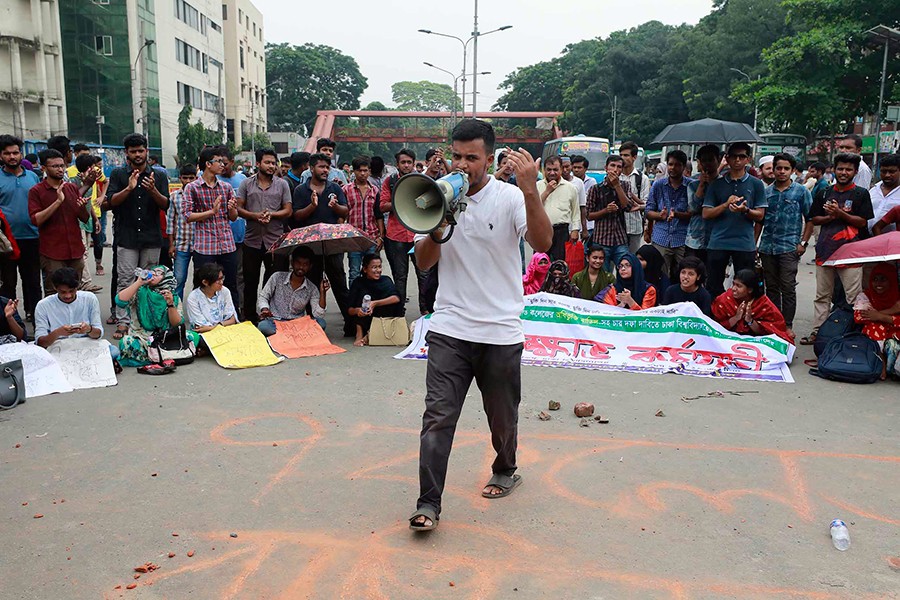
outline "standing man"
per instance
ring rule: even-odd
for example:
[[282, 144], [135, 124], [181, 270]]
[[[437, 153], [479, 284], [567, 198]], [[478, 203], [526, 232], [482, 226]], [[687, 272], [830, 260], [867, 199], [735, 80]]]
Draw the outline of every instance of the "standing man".
[[[244, 294], [243, 261], [242, 247], [246, 235], [247, 223], [245, 219], [240, 217], [229, 222], [236, 247], [237, 272], [236, 277], [236, 290], [237, 296], [233, 296], [235, 304], [235, 310], [241, 315], [241, 306], [238, 302], [238, 298], [242, 299]], [[242, 182], [248, 177], [242, 172], [237, 172], [233, 169], [235, 164], [234, 153], [226, 144], [219, 148], [220, 156], [224, 159], [223, 170], [217, 177], [219, 181], [229, 184], [236, 194]]]
[[224, 284], [230, 292], [235, 311], [239, 305], [239, 296], [237, 276], [238, 268], [237, 250], [230, 223], [238, 219], [238, 211], [233, 189], [231, 185], [218, 179], [223, 172], [227, 159], [222, 147], [206, 146], [201, 151], [199, 157], [199, 165], [202, 170], [201, 177], [184, 188], [184, 214], [188, 222], [194, 224], [192, 244], [192, 257], [195, 270], [207, 263], [217, 263], [223, 267]]
[[498, 156], [497, 163], [497, 167], [495, 171], [495, 178], [505, 183], [516, 185], [515, 175], [512, 164], [508, 160], [508, 154], [502, 151]]
[[348, 253], [349, 273], [349, 287], [359, 275], [364, 255], [379, 253], [383, 245], [384, 227], [384, 218], [379, 206], [379, 191], [369, 183], [370, 169], [370, 162], [368, 157], [356, 157], [352, 162], [353, 182], [344, 186], [343, 191], [347, 199], [349, 212], [348, 223], [359, 229], [376, 242], [366, 252], [352, 252]]
[[[340, 220], [346, 220], [349, 215], [347, 200], [340, 185], [333, 181], [329, 181], [330, 159], [326, 154], [316, 153], [310, 159], [311, 179], [295, 189], [292, 204], [294, 224], [297, 228], [321, 223], [337, 224]], [[348, 292], [343, 253], [321, 257], [307, 276], [317, 285], [321, 284], [323, 271], [327, 278], [344, 320], [344, 337], [355, 337], [356, 333], [355, 321], [348, 315]]]
[[300, 183], [302, 174], [308, 169], [310, 153], [306, 152], [293, 152], [290, 157], [290, 168], [284, 176], [289, 186], [292, 197], [295, 189]]
[[570, 240], [577, 242], [581, 228], [581, 211], [578, 201], [578, 196], [576, 188], [568, 182], [562, 179], [561, 159], [557, 156], [550, 156], [544, 161], [543, 166], [544, 179], [537, 182], [537, 188], [546, 213], [552, 225], [553, 231], [553, 242], [548, 253], [552, 261], [559, 260], [565, 260], [565, 243]]
[[284, 178], [291, 169], [290, 156], [285, 156], [280, 158], [280, 164], [278, 172], [278, 176]]
[[826, 188], [829, 184], [826, 177], [826, 171], [828, 167], [824, 162], [818, 161], [809, 165], [807, 172], [807, 176], [803, 184], [810, 192], [813, 198]]
[[[880, 164], [881, 181], [872, 187], [869, 191], [873, 207], [874, 217], [868, 224], [870, 230], [893, 208], [900, 205], [900, 154], [891, 154], [883, 157]], [[890, 225], [886, 230], [891, 232], [896, 229]]]
[[170, 205], [167, 211], [167, 229], [170, 233], [169, 255], [173, 263], [176, 282], [176, 293], [183, 301], [184, 297], [184, 288], [191, 259], [191, 247], [193, 236], [193, 223], [189, 223], [185, 214], [183, 189], [197, 179], [197, 169], [196, 165], [189, 163], [181, 166], [179, 177], [182, 187], [170, 198]]
[[34, 171], [26, 169], [22, 166], [22, 140], [9, 135], [0, 135], [0, 159], [2, 166], [0, 173], [0, 208], [7, 219], [14, 237], [20, 247], [20, 257], [15, 261], [7, 255], [0, 255], [0, 295], [9, 298], [16, 298], [17, 274], [21, 277], [26, 319], [33, 321], [34, 310], [42, 296], [40, 259], [38, 229], [31, 220], [29, 212], [28, 192], [41, 181]]
[[419, 469], [420, 489], [416, 512], [409, 519], [411, 530], [420, 531], [435, 529], [439, 520], [448, 462], [456, 425], [473, 378], [479, 387], [497, 457], [492, 466], [493, 475], [481, 493], [485, 497], [495, 499], [509, 495], [521, 482], [516, 463], [518, 407], [521, 399], [521, 357], [524, 339], [520, 316], [524, 304], [517, 244], [523, 235], [534, 249], [544, 252], [553, 242], [553, 231], [535, 184], [537, 173], [533, 158], [523, 150], [508, 153], [515, 166], [518, 188], [503, 183], [488, 175], [488, 167], [493, 164], [494, 132], [490, 123], [466, 118], [452, 132], [452, 165], [469, 176], [469, 206], [458, 216], [459, 222], [451, 239], [444, 244], [436, 243], [446, 234], [442, 227], [428, 235], [417, 236], [416, 251], [419, 267], [429, 269], [440, 261], [441, 282], [427, 337], [429, 348]]
[[28, 195], [28, 207], [30, 218], [39, 230], [39, 247], [41, 268], [43, 273], [45, 297], [56, 293], [50, 276], [58, 269], [68, 267], [74, 269], [80, 281], [84, 267], [84, 247], [82, 231], [79, 222], [88, 222], [91, 218], [87, 205], [90, 201], [90, 197], [82, 197], [77, 186], [62, 180], [67, 168], [62, 155], [56, 150], [48, 149], [38, 153], [46, 178], [40, 183], [32, 187]]
[[688, 161], [686, 153], [680, 150], [673, 150], [666, 154], [667, 177], [657, 179], [652, 185], [646, 207], [648, 220], [653, 221], [652, 236], [652, 244], [660, 253], [665, 261], [666, 269], [665, 274], [672, 281], [677, 281], [680, 270], [680, 263], [685, 258], [687, 233], [692, 214], [689, 207], [687, 186], [694, 180], [684, 178], [684, 168]]
[[843, 153], [835, 156], [834, 172], [836, 180], [834, 185], [823, 192], [814, 199], [810, 214], [812, 223], [821, 227], [816, 242], [816, 295], [814, 303], [813, 333], [799, 341], [805, 346], [814, 343], [818, 329], [827, 318], [831, 309], [836, 277], [840, 279], [848, 303], [852, 306], [862, 287], [863, 267], [827, 267], [823, 265], [837, 249], [846, 244], [862, 238], [867, 232], [868, 221], [874, 217], [869, 191], [853, 183], [862, 159], [859, 154]]
[[[861, 154], [862, 148], [862, 137], [856, 134], [851, 134], [840, 139], [837, 144], [837, 149], [838, 153], [846, 153], [860, 156], [859, 168], [853, 182], [857, 186], [866, 190], [870, 189], [872, 182], [872, 173], [871, 169], [862, 158]], [[835, 179], [837, 179], [836, 174], [835, 168]]]
[[[393, 209], [393, 192], [400, 177], [413, 172], [416, 158], [413, 151], [403, 148], [395, 156], [398, 172], [387, 177], [383, 181], [380, 197], [380, 209], [385, 214], [389, 214], [384, 245], [386, 254], [394, 281], [401, 298], [405, 303], [408, 298], [407, 285], [410, 257], [409, 253], [413, 246], [414, 233], [405, 228], [396, 215]], [[355, 337], [355, 325], [353, 334]]]
[[[336, 148], [336, 143], [332, 140], [328, 138], [320, 138], [316, 144], [316, 153], [325, 155], [329, 161], [329, 168], [328, 181], [334, 182], [340, 186], [348, 183], [347, 176], [341, 169], [331, 166], [331, 161], [333, 158]], [[300, 184], [305, 183], [309, 181], [312, 176], [312, 164], [302, 173]]]
[[606, 176], [604, 181], [590, 188], [587, 201], [587, 219], [594, 223], [591, 246], [603, 246], [605, 257], [604, 271], [615, 272], [620, 261], [629, 251], [624, 213], [631, 208], [631, 189], [629, 184], [620, 179], [624, 162], [621, 156], [609, 155], [606, 162]]
[[589, 167], [589, 162], [586, 157], [580, 155], [576, 155], [571, 158], [572, 170], [573, 175], [583, 182], [586, 194], [596, 183], [595, 179], [587, 174]]
[[708, 246], [708, 263], [709, 273], [707, 288], [714, 299], [723, 292], [726, 269], [730, 258], [736, 272], [743, 269], [751, 269], [755, 266], [756, 248], [754, 233], [754, 224], [763, 220], [766, 206], [765, 187], [761, 181], [747, 173], [747, 166], [751, 157], [751, 149], [748, 143], [736, 142], [728, 148], [726, 159], [729, 169], [724, 175], [709, 183], [704, 199], [702, 216], [710, 222], [710, 236]]
[[707, 261], [707, 249], [709, 238], [709, 221], [705, 220], [702, 215], [703, 200], [710, 183], [719, 177], [719, 170], [722, 158], [722, 152], [716, 144], [708, 144], [699, 148], [697, 154], [698, 169], [699, 173], [698, 177], [687, 184], [689, 209], [691, 216], [685, 241], [685, 255], [698, 257], [705, 265]]
[[270, 148], [256, 149], [257, 173], [241, 182], [237, 192], [237, 213], [247, 222], [246, 233], [241, 249], [245, 281], [243, 305], [244, 320], [258, 323], [257, 300], [260, 283], [260, 269], [264, 267], [263, 286], [274, 271], [287, 270], [287, 262], [281, 255], [275, 256], [269, 250], [284, 232], [285, 224], [292, 214], [292, 200], [288, 183], [276, 175], [278, 167], [276, 152]]
[[[162, 243], [160, 213], [168, 208], [168, 179], [165, 171], [150, 166], [147, 161], [148, 145], [146, 137], [134, 132], [123, 139], [127, 166], [118, 167], [111, 172], [106, 195], [107, 202], [114, 215], [114, 244], [115, 252], [114, 271], [116, 294], [133, 283], [135, 271], [139, 268], [148, 269], [158, 264]], [[129, 311], [113, 303], [118, 325], [113, 338], [118, 339], [127, 333], [130, 323]]]
[[768, 155], [760, 158], [758, 162], [759, 164], [759, 171], [760, 179], [764, 184], [766, 186], [770, 186], [775, 182], [774, 169], [774, 155]]
[[788, 331], [793, 338], [793, 324], [797, 303], [796, 297], [797, 275], [800, 259], [807, 249], [813, 226], [809, 221], [812, 198], [808, 190], [802, 185], [790, 179], [797, 161], [791, 154], [781, 153], [773, 157], [773, 175], [776, 181], [766, 189], [767, 208], [763, 223], [756, 223], [756, 229], [761, 230], [759, 252], [763, 267], [767, 295], [784, 316]]
[[586, 189], [583, 181], [579, 178], [574, 176], [571, 157], [564, 155], [560, 156], [561, 163], [562, 179], [571, 184], [575, 187], [578, 194], [578, 199], [581, 222], [580, 233], [583, 238], [586, 234], [587, 229], [586, 212]]
[[639, 171], [635, 169], [635, 163], [638, 156], [639, 148], [636, 143], [628, 141], [622, 144], [619, 149], [619, 154], [622, 158], [624, 166], [620, 178], [627, 182], [631, 188], [632, 192], [631, 196], [632, 206], [625, 214], [626, 230], [628, 237], [629, 252], [635, 254], [642, 244], [644, 233], [644, 213], [648, 200], [652, 182], [646, 180]]

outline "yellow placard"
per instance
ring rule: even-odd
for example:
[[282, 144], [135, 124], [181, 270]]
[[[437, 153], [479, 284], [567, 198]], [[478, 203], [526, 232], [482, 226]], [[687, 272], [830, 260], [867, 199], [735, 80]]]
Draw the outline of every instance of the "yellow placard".
[[223, 367], [237, 369], [275, 365], [284, 359], [275, 355], [270, 348], [264, 335], [249, 321], [228, 326], [218, 326], [213, 330], [201, 334], [218, 364]]

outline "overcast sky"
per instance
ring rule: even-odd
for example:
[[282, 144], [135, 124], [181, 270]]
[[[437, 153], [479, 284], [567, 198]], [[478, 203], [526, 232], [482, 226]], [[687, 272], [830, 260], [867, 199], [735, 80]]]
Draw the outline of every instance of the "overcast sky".
[[[293, 0], [252, 0], [264, 15], [266, 42], [299, 44], [309, 43], [329, 45], [356, 59], [369, 84], [361, 99], [361, 106], [376, 100], [392, 107], [391, 84], [405, 80], [428, 80], [453, 85], [451, 76], [423, 65], [423, 60], [458, 74], [462, 71], [462, 46], [458, 41], [420, 33], [418, 29], [427, 29], [467, 39], [473, 30], [474, 0], [419, 2], [388, 0], [345, 0], [310, 4]], [[568, 43], [607, 35], [613, 31], [631, 28], [650, 20], [658, 20], [668, 24], [695, 23], [711, 10], [712, 0], [682, 0], [676, 4], [668, 0], [576, 0], [559, 2], [544, 0], [479, 0], [479, 31], [484, 32], [511, 24], [512, 29], [479, 38], [478, 70], [492, 73], [478, 78], [478, 110], [488, 110], [501, 94], [497, 87], [512, 70], [557, 56]], [[469, 73], [472, 69], [472, 44], [469, 44]]]

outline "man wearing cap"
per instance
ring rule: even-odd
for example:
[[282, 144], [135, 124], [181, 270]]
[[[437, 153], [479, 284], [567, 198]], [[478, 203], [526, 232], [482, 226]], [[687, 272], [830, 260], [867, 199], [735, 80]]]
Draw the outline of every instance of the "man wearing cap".
[[770, 186], [775, 183], [774, 166], [774, 155], [768, 155], [760, 158], [758, 162], [760, 178], [766, 186]]

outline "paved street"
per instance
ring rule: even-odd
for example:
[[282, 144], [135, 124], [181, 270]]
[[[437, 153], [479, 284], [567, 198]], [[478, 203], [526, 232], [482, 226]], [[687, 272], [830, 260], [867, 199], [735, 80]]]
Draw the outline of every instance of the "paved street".
[[[473, 387], [457, 433], [440, 528], [431, 534], [413, 535], [405, 523], [417, 496], [417, 456], [425, 363], [392, 360], [393, 348], [352, 348], [351, 340], [338, 340], [349, 352], [244, 371], [226, 371], [206, 357], [168, 377], [145, 377], [128, 368], [116, 387], [38, 398], [0, 416], [0, 480], [1, 598], [11, 600], [104, 598], [167, 599], [419, 599], [530, 599], [897, 598], [900, 588], [900, 471], [898, 383], [852, 386], [811, 378], [802, 362], [813, 350], [801, 346], [793, 365], [794, 385], [745, 383], [669, 375], [653, 376], [528, 367], [523, 370], [519, 463], [524, 484], [508, 499], [481, 499], [492, 456], [478, 390]], [[813, 285], [810, 267], [801, 268], [799, 335], [808, 333]], [[833, 549], [827, 528], [834, 517], [848, 521], [852, 545], [846, 553]], [[581, 428], [571, 406], [589, 399], [610, 422]], [[547, 423], [535, 416], [552, 398], [563, 404]], [[328, 317], [330, 333], [340, 331], [333, 299]], [[746, 393], [683, 401], [716, 390]], [[135, 579], [135, 567], [151, 562], [160, 567]]]

